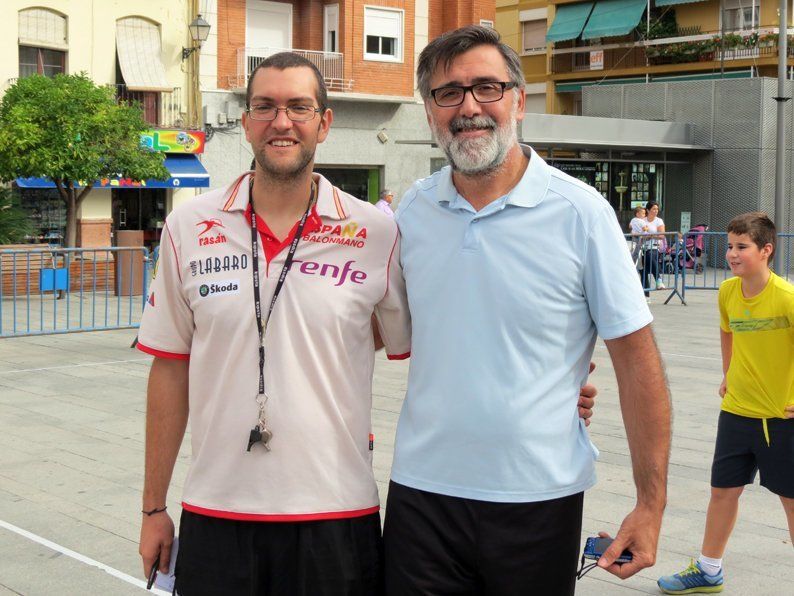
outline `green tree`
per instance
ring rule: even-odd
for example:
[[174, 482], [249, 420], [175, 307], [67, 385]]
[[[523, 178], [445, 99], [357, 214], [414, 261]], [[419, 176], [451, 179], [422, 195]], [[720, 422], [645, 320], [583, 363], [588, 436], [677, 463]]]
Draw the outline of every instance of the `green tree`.
[[19, 207], [17, 197], [14, 196], [10, 189], [4, 188], [0, 188], [0, 244], [11, 244], [24, 241], [27, 236], [33, 233], [34, 227], [24, 210]]
[[140, 145], [140, 134], [149, 128], [139, 107], [116, 103], [113, 87], [97, 85], [83, 73], [76, 75], [61, 75], [51, 78], [36, 75], [20, 79], [8, 89], [0, 104], [0, 180], [9, 181], [19, 177], [46, 177], [52, 179], [66, 205], [66, 246], [75, 247], [77, 211], [96, 180], [118, 176], [135, 180], [166, 179], [170, 175], [163, 164], [164, 156], [147, 150]]

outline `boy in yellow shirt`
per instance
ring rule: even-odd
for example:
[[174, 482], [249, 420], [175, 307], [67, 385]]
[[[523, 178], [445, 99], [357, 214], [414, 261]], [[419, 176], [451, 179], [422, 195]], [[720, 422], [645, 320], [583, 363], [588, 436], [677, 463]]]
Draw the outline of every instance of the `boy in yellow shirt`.
[[726, 258], [735, 277], [722, 282], [719, 292], [720, 330], [724, 378], [718, 392], [722, 400], [711, 478], [711, 491], [701, 555], [680, 573], [659, 578], [658, 585], [666, 594], [715, 593], [723, 590], [722, 557], [737, 518], [739, 498], [745, 485], [753, 483], [756, 472], [760, 470], [761, 484], [779, 496], [786, 514], [791, 538], [794, 543], [794, 286], [772, 272], [768, 264], [774, 254], [776, 243], [775, 226], [765, 213], [753, 212], [733, 218], [728, 227], [728, 247]]

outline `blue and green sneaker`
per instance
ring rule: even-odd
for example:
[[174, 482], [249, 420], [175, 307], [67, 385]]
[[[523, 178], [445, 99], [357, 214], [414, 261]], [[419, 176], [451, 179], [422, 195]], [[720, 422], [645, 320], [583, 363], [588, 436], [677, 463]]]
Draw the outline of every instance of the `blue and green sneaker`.
[[717, 593], [723, 591], [723, 574], [721, 569], [716, 575], [709, 575], [704, 572], [697, 561], [691, 560], [689, 566], [684, 570], [673, 575], [660, 577], [657, 581], [659, 588], [666, 594]]

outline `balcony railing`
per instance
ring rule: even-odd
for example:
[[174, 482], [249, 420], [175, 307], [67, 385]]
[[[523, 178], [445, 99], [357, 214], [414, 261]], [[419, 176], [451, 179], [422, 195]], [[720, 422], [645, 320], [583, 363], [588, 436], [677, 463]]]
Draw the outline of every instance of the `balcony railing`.
[[352, 90], [353, 81], [344, 77], [344, 54], [337, 52], [328, 52], [298, 49], [270, 48], [252, 48], [246, 47], [237, 49], [237, 77], [230, 77], [230, 87], [239, 89], [246, 87], [249, 76], [258, 65], [268, 57], [274, 54], [285, 51], [291, 51], [305, 58], [314, 64], [322, 75], [329, 90], [348, 91]]
[[707, 33], [671, 38], [629, 41], [601, 45], [561, 48], [555, 48], [552, 53], [551, 68], [553, 74], [590, 71], [603, 71], [641, 67], [652, 65], [689, 63], [703, 61], [728, 61], [776, 56], [778, 52], [777, 47], [777, 31], [772, 29], [725, 34], [724, 43], [717, 33]]
[[130, 91], [125, 84], [115, 84], [115, 91], [117, 102], [136, 103], [141, 107], [145, 121], [153, 126], [164, 128], [179, 128], [184, 126], [185, 112], [182, 102], [182, 90], [177, 86], [170, 91], [162, 92]]

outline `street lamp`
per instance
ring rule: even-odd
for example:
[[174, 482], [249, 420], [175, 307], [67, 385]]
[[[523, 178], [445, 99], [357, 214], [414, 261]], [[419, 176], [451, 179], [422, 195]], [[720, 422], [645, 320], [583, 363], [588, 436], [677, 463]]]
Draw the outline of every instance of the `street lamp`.
[[190, 55], [201, 47], [201, 45], [208, 37], [210, 29], [210, 24], [199, 15], [188, 26], [191, 37], [194, 43], [198, 42], [197, 45], [189, 48], [182, 47], [182, 60], [186, 60]]

